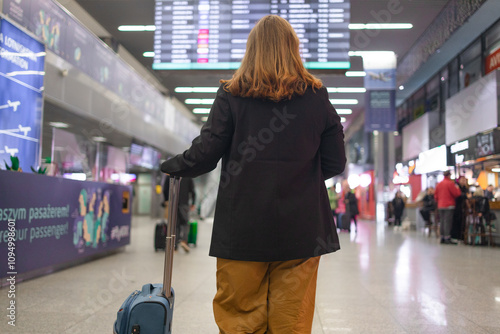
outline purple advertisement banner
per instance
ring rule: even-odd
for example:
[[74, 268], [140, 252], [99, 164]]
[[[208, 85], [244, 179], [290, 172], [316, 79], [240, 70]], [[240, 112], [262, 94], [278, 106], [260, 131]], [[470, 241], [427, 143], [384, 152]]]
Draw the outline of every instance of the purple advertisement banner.
[[63, 265], [67, 265], [82, 259], [124, 246], [130, 243], [131, 212], [131, 188], [126, 186], [94, 182], [83, 182], [41, 175], [7, 171], [0, 171], [0, 278], [12, 275], [22, 275], [37, 270], [46, 270]]

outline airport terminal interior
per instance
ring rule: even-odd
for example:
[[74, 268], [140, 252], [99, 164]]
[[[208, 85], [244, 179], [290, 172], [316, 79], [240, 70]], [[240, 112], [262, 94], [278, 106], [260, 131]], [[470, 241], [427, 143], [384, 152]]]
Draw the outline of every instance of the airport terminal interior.
[[[300, 42], [300, 54], [305, 67], [322, 82], [343, 126], [347, 162], [343, 173], [324, 181], [340, 242], [340, 250], [320, 257], [312, 334], [349, 333], [500, 333], [500, 0], [231, 0], [0, 0], [0, 334], [113, 333], [117, 314], [127, 297], [147, 283], [163, 283], [165, 251], [154, 246], [159, 224], [165, 221], [165, 174], [160, 171], [161, 164], [188, 149], [206, 123], [222, 79], [230, 79], [244, 57], [248, 35], [259, 19], [268, 14], [279, 15], [291, 24]], [[196, 196], [190, 200], [189, 237], [173, 254], [173, 286], [175, 298], [172, 333], [219, 333], [212, 308], [216, 287], [216, 258], [209, 256], [219, 183], [228, 177], [220, 162], [214, 170], [193, 179]], [[457, 190], [450, 204], [438, 208], [435, 199], [438, 186], [447, 183]], [[266, 144], [279, 134], [267, 128], [255, 134], [257, 143]], [[330, 249], [332, 240], [317, 239], [317, 250]]]

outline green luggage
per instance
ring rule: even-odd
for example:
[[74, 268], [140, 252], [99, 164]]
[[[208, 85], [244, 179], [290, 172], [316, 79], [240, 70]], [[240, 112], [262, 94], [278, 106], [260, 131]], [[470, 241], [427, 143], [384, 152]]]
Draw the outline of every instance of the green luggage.
[[190, 221], [189, 224], [188, 243], [189, 244], [193, 244], [195, 247], [197, 243], [197, 229], [198, 225], [197, 221]]

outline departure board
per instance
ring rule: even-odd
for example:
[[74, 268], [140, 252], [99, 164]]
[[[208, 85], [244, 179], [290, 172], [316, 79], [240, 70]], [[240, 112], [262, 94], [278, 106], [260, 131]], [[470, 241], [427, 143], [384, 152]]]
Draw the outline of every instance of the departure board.
[[190, 1], [174, 0], [155, 0], [155, 21], [154, 54], [153, 70], [182, 70], [197, 69], [230, 70], [238, 68], [246, 50], [246, 41], [250, 31], [258, 20], [268, 14], [278, 15], [288, 20], [299, 37], [301, 53], [306, 69], [348, 69], [350, 65], [348, 53], [349, 49], [349, 38], [350, 4], [349, 0], [318, 0], [314, 1], [302, 0], [239, 0], [229, 1], [207, 0]]

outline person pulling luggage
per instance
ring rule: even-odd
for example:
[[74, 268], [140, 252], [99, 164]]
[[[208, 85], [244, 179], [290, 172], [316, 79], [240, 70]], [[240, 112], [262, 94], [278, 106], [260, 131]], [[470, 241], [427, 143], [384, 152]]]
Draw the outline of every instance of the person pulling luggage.
[[[180, 186], [179, 201], [177, 218], [175, 251], [177, 250], [179, 245], [183, 248], [185, 252], [189, 252], [190, 248], [188, 244], [188, 230], [189, 212], [195, 209], [196, 194], [193, 179], [188, 177], [184, 177], [181, 179]], [[167, 174], [163, 187], [163, 193], [165, 201], [166, 216], [168, 210], [169, 190], [170, 178]], [[189, 202], [191, 199], [191, 205]]]
[[339, 250], [340, 246], [329, 202], [325, 181], [343, 172], [346, 164], [343, 127], [338, 114], [330, 102], [326, 86], [304, 68], [299, 48], [300, 42], [290, 23], [277, 15], [267, 15], [258, 21], [248, 36], [245, 53], [239, 68], [230, 80], [222, 81], [206, 122], [188, 150], [164, 162], [161, 167], [162, 172], [178, 177], [194, 177], [214, 170], [222, 158], [220, 179], [209, 255], [217, 258], [216, 284], [217, 290], [213, 303], [214, 317], [221, 333], [311, 333], [314, 312], [318, 268], [321, 256]]

